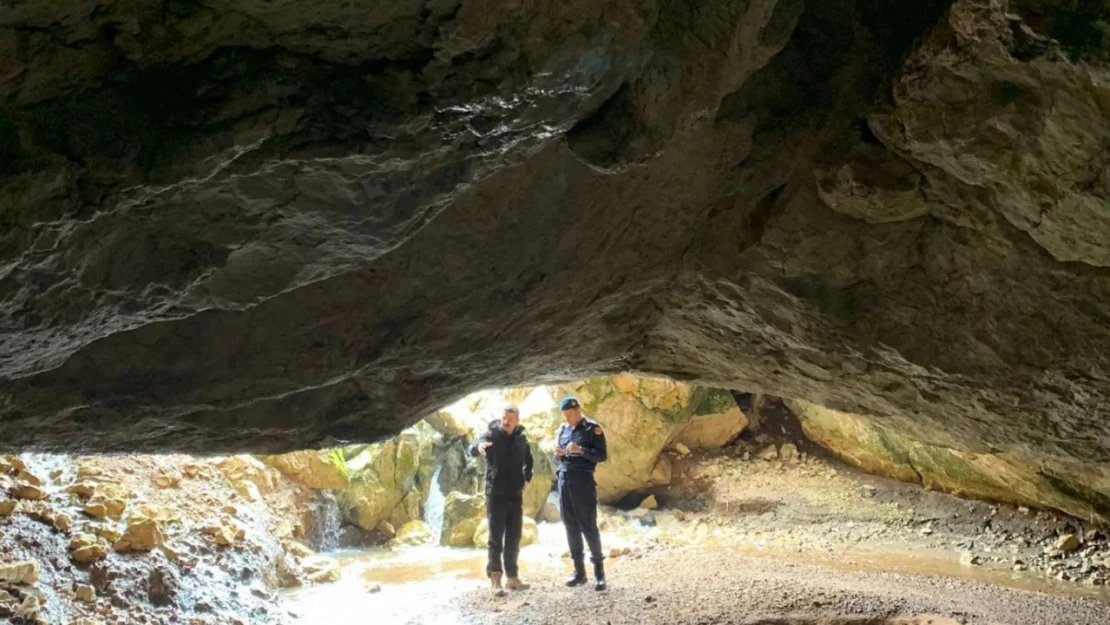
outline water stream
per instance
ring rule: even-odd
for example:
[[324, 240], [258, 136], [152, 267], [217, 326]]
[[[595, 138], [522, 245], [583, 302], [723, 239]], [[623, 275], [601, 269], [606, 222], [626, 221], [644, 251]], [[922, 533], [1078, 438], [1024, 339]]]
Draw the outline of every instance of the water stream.
[[309, 546], [316, 551], [327, 551], [335, 549], [339, 546], [342, 523], [342, 514], [337, 501], [333, 495], [321, 493], [318, 499], [313, 505], [313, 523], [309, 540]]
[[435, 544], [439, 543], [443, 522], [445, 499], [445, 495], [442, 490], [439, 479], [443, 468], [442, 462], [436, 468], [432, 476], [427, 498], [424, 505], [424, 520], [431, 529]]

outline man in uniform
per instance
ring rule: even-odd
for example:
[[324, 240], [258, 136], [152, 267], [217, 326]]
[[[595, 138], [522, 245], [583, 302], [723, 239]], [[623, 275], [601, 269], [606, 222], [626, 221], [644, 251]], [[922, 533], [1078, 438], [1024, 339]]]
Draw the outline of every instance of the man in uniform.
[[595, 589], [601, 591], [607, 588], [603, 563], [604, 559], [597, 522], [597, 496], [594, 472], [596, 465], [607, 458], [606, 440], [599, 424], [583, 415], [580, 404], [575, 397], [565, 397], [559, 405], [566, 423], [559, 429], [555, 454], [558, 480], [558, 492], [561, 516], [567, 533], [568, 545], [575, 568], [574, 573], [565, 584], [572, 587], [587, 583], [584, 561], [583, 536], [589, 547], [595, 575]]
[[469, 449], [472, 456], [482, 456], [485, 460], [485, 492], [489, 533], [487, 574], [490, 578], [492, 591], [497, 597], [504, 594], [501, 581], [503, 571], [507, 578], [505, 587], [511, 590], [526, 590], [530, 587], [519, 579], [517, 562], [521, 541], [523, 516], [522, 512], [523, 490], [533, 475], [533, 457], [523, 426], [519, 425], [519, 410], [514, 404], [504, 407], [502, 419], [491, 422], [488, 429]]

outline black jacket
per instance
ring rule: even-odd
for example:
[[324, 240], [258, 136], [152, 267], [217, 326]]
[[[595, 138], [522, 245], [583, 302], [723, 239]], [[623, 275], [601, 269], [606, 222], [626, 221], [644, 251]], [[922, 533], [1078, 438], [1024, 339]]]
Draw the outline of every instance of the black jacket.
[[521, 496], [525, 485], [532, 480], [533, 472], [533, 459], [530, 445], [522, 427], [518, 425], [511, 434], [505, 433], [499, 421], [493, 421], [489, 426], [488, 430], [470, 446], [469, 451], [472, 456], [478, 456], [478, 445], [484, 442], [493, 442], [492, 446], [486, 450], [485, 465], [486, 496]]

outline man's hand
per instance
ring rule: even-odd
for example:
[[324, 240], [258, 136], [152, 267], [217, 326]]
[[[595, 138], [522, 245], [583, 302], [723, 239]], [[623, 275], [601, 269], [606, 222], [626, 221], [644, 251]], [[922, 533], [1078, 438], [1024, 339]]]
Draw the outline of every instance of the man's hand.
[[567, 452], [571, 454], [581, 454], [582, 450], [581, 446], [576, 443], [572, 442], [567, 445]]
[[483, 457], [485, 457], [487, 453], [487, 449], [493, 445], [493, 442], [483, 442], [478, 445], [478, 453]]
[[556, 446], [555, 451], [556, 455], [560, 457], [565, 457], [566, 453], [564, 449], [560, 446]]

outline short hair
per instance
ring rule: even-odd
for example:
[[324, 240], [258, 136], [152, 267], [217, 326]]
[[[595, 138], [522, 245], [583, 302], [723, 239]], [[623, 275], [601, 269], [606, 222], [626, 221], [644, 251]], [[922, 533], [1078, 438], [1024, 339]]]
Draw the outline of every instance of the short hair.
[[520, 416], [520, 412], [518, 406], [511, 404], [509, 404], [504, 406], [503, 412], [510, 412]]

